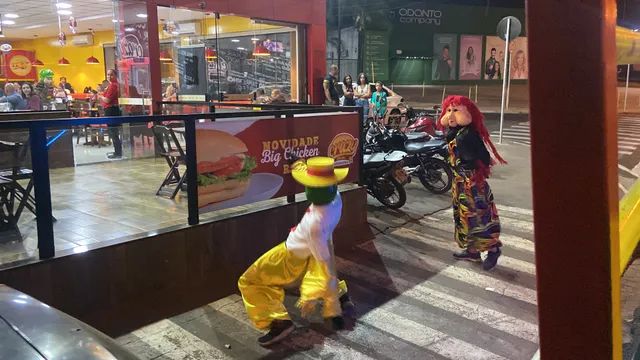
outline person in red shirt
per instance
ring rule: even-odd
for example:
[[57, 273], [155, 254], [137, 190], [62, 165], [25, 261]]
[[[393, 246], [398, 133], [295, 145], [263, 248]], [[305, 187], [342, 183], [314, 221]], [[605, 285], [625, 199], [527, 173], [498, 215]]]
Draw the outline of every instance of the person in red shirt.
[[[121, 116], [121, 113], [118, 102], [119, 92], [119, 86], [117, 80], [117, 71], [111, 68], [107, 73], [107, 77], [109, 84], [102, 94], [98, 95], [103, 107], [105, 116]], [[117, 125], [109, 125], [109, 137], [110, 137], [114, 147], [114, 153], [110, 153], [106, 156], [110, 159], [117, 159], [122, 158], [122, 141], [120, 137], [120, 127]]]

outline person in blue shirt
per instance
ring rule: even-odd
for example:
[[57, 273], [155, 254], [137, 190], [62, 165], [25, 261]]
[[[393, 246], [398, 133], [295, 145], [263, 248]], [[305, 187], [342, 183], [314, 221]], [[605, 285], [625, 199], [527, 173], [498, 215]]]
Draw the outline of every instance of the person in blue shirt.
[[0, 103], [10, 103], [12, 110], [23, 110], [27, 108], [27, 103], [16, 88], [14, 84], [10, 83], [7, 83], [4, 88], [5, 96], [0, 98]]
[[387, 107], [387, 93], [384, 91], [382, 81], [377, 81], [375, 85], [376, 91], [372, 95], [371, 99], [372, 109], [375, 114], [376, 114], [378, 119], [383, 119], [386, 113]]

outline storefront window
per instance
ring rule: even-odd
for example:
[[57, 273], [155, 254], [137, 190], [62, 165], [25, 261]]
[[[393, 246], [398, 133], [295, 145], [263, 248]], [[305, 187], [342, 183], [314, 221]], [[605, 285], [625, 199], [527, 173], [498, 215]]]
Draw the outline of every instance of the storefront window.
[[298, 37], [296, 27], [263, 22], [244, 17], [173, 8], [158, 7], [159, 22], [163, 94], [164, 101], [176, 100], [185, 101], [222, 100], [234, 102], [271, 101], [272, 94], [276, 101], [298, 101], [299, 87]]

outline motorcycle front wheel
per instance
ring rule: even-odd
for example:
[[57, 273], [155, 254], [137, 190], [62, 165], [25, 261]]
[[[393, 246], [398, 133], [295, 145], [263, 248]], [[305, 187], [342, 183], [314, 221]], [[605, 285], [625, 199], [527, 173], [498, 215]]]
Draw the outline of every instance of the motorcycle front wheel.
[[385, 206], [392, 209], [400, 209], [406, 202], [406, 192], [403, 186], [392, 177], [382, 177], [375, 180], [372, 191], [372, 195]]
[[423, 159], [421, 168], [417, 173], [419, 180], [426, 189], [435, 194], [442, 194], [448, 192], [451, 188], [453, 175], [450, 167], [442, 160], [435, 158], [431, 158], [427, 159]]

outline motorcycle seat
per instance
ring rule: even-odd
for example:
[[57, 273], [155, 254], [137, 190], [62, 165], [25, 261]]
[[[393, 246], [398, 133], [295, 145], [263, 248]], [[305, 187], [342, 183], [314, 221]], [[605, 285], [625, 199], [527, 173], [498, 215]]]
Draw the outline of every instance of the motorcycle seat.
[[407, 141], [411, 141], [411, 142], [415, 141], [419, 141], [421, 140], [425, 141], [430, 139], [430, 135], [428, 133], [424, 132], [413, 132], [411, 133], [406, 133]]
[[445, 141], [441, 140], [429, 140], [431, 141], [419, 142], [410, 142], [405, 145], [406, 151], [412, 154], [426, 152], [433, 150], [439, 149], [445, 145]]

